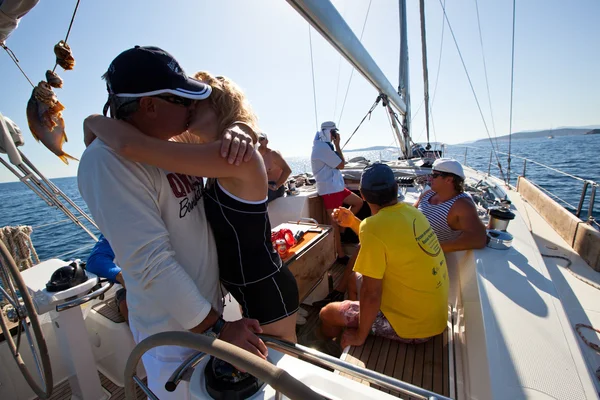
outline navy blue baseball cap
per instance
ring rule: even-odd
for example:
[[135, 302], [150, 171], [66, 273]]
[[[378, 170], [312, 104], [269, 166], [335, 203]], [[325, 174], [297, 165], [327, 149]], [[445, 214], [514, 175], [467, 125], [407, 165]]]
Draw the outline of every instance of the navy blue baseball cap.
[[384, 190], [393, 188], [397, 184], [393, 171], [388, 165], [380, 163], [374, 163], [364, 169], [361, 176], [360, 185], [360, 190], [375, 191]]
[[110, 95], [135, 98], [163, 94], [170, 94], [195, 100], [204, 100], [211, 94], [212, 89], [209, 85], [187, 76], [179, 64], [171, 54], [157, 47], [147, 46], [136, 46], [119, 54], [110, 65], [107, 72], [107, 89]]

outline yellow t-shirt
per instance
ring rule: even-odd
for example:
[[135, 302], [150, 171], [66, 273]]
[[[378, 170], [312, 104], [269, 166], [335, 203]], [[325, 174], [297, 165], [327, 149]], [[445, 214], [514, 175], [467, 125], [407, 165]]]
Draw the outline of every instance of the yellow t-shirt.
[[445, 257], [437, 238], [425, 216], [415, 208], [407, 204], [400, 203], [381, 209], [377, 214], [361, 221], [359, 235], [361, 246], [354, 270], [368, 277], [383, 280], [383, 289], [380, 309], [391, 324], [398, 336], [405, 338], [425, 338], [439, 334], [446, 328], [447, 318], [448, 288], [449, 284]]

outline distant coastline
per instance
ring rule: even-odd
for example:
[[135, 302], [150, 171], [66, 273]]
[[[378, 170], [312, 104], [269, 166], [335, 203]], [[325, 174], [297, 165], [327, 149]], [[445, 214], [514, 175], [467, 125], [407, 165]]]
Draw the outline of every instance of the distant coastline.
[[[511, 135], [511, 140], [526, 139], [541, 138], [569, 136], [589, 135], [594, 134], [600, 134], [600, 126], [588, 126], [584, 127], [564, 127], [553, 129], [534, 131], [516, 132]], [[508, 140], [510, 135], [505, 135], [497, 137], [498, 142]], [[488, 138], [475, 140], [474, 143], [488, 141]]]

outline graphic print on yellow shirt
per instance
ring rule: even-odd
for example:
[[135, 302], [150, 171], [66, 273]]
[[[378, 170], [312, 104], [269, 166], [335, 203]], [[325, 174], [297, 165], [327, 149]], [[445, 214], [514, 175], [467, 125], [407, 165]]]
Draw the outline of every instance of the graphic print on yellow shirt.
[[380, 308], [398, 335], [403, 338], [424, 338], [440, 334], [446, 328], [447, 314], [448, 288], [449, 283], [445, 258], [437, 238], [425, 216], [412, 206], [401, 203], [381, 209], [377, 214], [362, 221], [359, 234], [361, 246], [354, 270], [368, 277], [383, 280], [382, 300]]

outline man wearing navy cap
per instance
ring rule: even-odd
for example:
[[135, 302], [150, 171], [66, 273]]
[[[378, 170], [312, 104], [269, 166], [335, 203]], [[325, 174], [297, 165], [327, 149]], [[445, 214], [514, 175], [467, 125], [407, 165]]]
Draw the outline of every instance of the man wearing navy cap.
[[[118, 155], [99, 139], [92, 141], [88, 135], [86, 143], [91, 142], [82, 156], [78, 172], [79, 190], [100, 229], [112, 246], [126, 286], [130, 327], [136, 343], [158, 332], [187, 330], [198, 333], [210, 332], [265, 359], [267, 350], [262, 341], [254, 334], [260, 330], [258, 321], [245, 319], [225, 323], [222, 318], [223, 302], [218, 273], [217, 253], [212, 232], [206, 220], [202, 198], [203, 178], [177, 174], [152, 166], [130, 161]], [[148, 136], [167, 140], [185, 131], [192, 115], [194, 102], [206, 99], [211, 93], [211, 87], [187, 76], [178, 63], [170, 54], [159, 48], [138, 46], [123, 52], [113, 60], [104, 76], [109, 96], [104, 112], [110, 110], [111, 116], [131, 124]], [[160, 399], [189, 399], [189, 384], [182, 382], [174, 393], [165, 391], [164, 386], [170, 375], [193, 351], [175, 346], [162, 346], [149, 351], [142, 358], [150, 387]], [[233, 129], [224, 139], [229, 146], [232, 134], [238, 134], [234, 143], [245, 140], [251, 144], [251, 139]], [[231, 163], [237, 154], [237, 148], [224, 148]], [[242, 147], [254, 151], [251, 145]]]
[[361, 177], [360, 188], [361, 195], [370, 207], [372, 215], [361, 222], [349, 210], [342, 208], [334, 210], [333, 217], [340, 226], [352, 228], [359, 236], [361, 247], [353, 269], [356, 274], [356, 291], [349, 300], [327, 304], [320, 312], [322, 334], [327, 337], [336, 337], [344, 330], [340, 347], [363, 345], [369, 334], [403, 342], [420, 343], [444, 331], [447, 320], [448, 280], [446, 262], [439, 243], [427, 219], [412, 206], [399, 202], [397, 198], [398, 186], [391, 168], [384, 164], [376, 163], [365, 168]]

